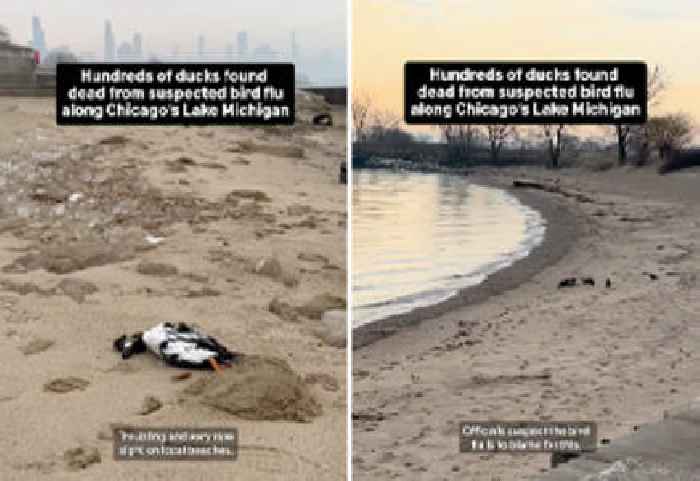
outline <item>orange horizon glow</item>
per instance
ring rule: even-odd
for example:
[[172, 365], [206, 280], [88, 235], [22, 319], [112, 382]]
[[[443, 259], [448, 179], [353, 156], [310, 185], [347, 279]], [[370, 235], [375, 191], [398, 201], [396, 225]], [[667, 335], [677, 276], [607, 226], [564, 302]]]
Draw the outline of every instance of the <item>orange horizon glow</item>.
[[[403, 117], [403, 63], [411, 60], [641, 60], [652, 66], [659, 65], [663, 70], [666, 87], [659, 99], [658, 106], [650, 109], [650, 115], [684, 111], [700, 128], [700, 63], [697, 59], [696, 49], [700, 42], [697, 26], [700, 19], [700, 3], [693, 0], [670, 0], [661, 5], [655, 0], [595, 0], [577, 3], [554, 0], [535, 0], [528, 2], [513, 0], [353, 0], [352, 79], [354, 92], [361, 92], [369, 96], [376, 107]], [[700, 143], [700, 131], [696, 132], [695, 143]]]

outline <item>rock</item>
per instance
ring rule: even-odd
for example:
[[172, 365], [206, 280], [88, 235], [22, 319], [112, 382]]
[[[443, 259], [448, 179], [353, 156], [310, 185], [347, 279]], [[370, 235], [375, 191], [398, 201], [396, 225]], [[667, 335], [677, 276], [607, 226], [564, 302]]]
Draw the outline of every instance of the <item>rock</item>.
[[273, 257], [265, 258], [258, 260], [253, 271], [257, 274], [262, 275], [277, 279], [281, 278], [283, 274], [281, 263], [277, 259]]
[[72, 376], [68, 377], [55, 379], [48, 382], [44, 385], [44, 390], [48, 392], [61, 393], [67, 393], [76, 390], [83, 390], [91, 383], [84, 379]]
[[346, 308], [346, 303], [345, 299], [326, 293], [315, 296], [305, 304], [297, 309], [300, 314], [311, 319], [321, 319], [326, 311]]
[[93, 464], [101, 462], [101, 456], [98, 450], [93, 447], [79, 447], [75, 448], [69, 449], [63, 455], [69, 469], [75, 471], [84, 469]]
[[163, 405], [160, 400], [153, 396], [147, 396], [144, 400], [138, 414], [143, 415], [147, 415], [152, 413], [160, 409]]
[[339, 384], [337, 380], [332, 376], [326, 373], [313, 373], [311, 374], [307, 374], [304, 379], [307, 384], [320, 384], [323, 389], [327, 391], [335, 392], [339, 390]]
[[79, 279], [67, 278], [60, 281], [56, 287], [56, 291], [60, 292], [74, 300], [75, 302], [80, 303], [84, 302], [86, 297], [98, 291], [97, 287], [94, 283]]
[[298, 321], [298, 316], [296, 310], [296, 308], [285, 302], [280, 301], [278, 298], [273, 298], [268, 306], [268, 310], [279, 317], [285, 320], [294, 322]]
[[313, 333], [326, 344], [333, 347], [342, 348], [346, 347], [347, 343], [346, 311], [342, 310], [332, 310], [324, 313], [319, 325]]
[[46, 350], [53, 346], [55, 342], [51, 340], [41, 338], [37, 338], [32, 340], [27, 344], [19, 349], [24, 355], [32, 355], [37, 354]]
[[178, 271], [177, 267], [169, 264], [153, 262], [143, 261], [138, 264], [137, 268], [137, 272], [144, 275], [157, 276], [163, 277], [177, 275]]

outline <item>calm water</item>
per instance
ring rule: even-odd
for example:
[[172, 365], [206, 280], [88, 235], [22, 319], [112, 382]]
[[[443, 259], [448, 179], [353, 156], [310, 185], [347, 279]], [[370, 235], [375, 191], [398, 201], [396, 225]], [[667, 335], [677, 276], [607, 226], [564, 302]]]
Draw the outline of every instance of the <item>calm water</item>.
[[438, 174], [426, 174], [371, 170], [355, 170], [353, 177], [353, 244], [352, 248], [353, 322], [355, 326], [445, 300], [461, 288], [480, 283], [490, 274], [527, 255], [544, 238], [545, 222], [539, 213], [520, 203], [516, 198], [504, 191], [470, 183], [468, 178]]

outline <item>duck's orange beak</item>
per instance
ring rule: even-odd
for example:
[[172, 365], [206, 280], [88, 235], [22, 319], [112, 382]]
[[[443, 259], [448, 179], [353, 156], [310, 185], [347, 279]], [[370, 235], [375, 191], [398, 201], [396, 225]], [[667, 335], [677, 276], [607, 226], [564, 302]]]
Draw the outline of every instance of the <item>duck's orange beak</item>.
[[215, 371], [220, 373], [224, 371], [223, 370], [216, 360], [216, 359], [212, 357], [213, 358], [209, 358], [209, 362], [211, 366]]

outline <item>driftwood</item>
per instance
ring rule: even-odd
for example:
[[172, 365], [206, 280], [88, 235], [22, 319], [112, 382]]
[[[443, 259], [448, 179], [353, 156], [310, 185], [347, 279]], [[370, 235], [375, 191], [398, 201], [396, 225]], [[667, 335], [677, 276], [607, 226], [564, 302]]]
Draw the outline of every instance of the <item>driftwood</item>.
[[595, 201], [593, 198], [582, 193], [561, 188], [558, 183], [548, 183], [525, 179], [513, 179], [513, 187], [520, 188], [529, 188], [557, 194], [561, 195], [565, 197], [574, 199], [582, 203], [594, 203]]

